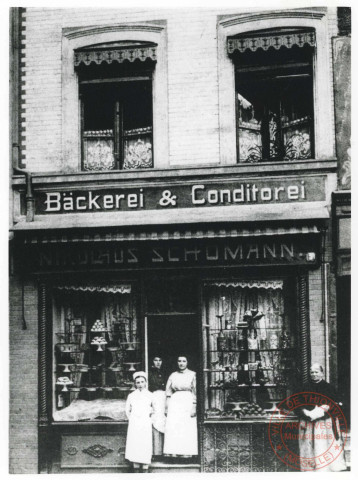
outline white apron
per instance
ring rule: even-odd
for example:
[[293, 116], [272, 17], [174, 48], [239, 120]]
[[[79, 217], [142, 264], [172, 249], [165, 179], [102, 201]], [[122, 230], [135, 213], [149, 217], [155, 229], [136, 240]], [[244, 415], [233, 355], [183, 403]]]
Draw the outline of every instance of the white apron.
[[137, 390], [128, 395], [126, 406], [126, 412], [129, 419], [126, 443], [125, 458], [134, 463], [150, 464], [152, 455], [152, 420], [150, 416], [152, 412], [152, 393], [146, 390], [141, 391]]
[[158, 456], [163, 455], [163, 448], [165, 425], [166, 422], [165, 411], [166, 396], [164, 390], [157, 390], [153, 392], [153, 402], [154, 414], [152, 415], [153, 429], [153, 455]]
[[153, 427], [160, 432], [164, 434], [166, 419], [165, 414], [165, 410], [166, 396], [164, 390], [157, 390], [153, 392], [153, 404], [154, 412], [152, 416]]
[[173, 393], [169, 402], [168, 411], [165, 429], [164, 444], [164, 454], [171, 455], [180, 455], [191, 456], [198, 455], [197, 436], [197, 424], [196, 417], [191, 417], [191, 413], [193, 406], [193, 396], [191, 391], [177, 391]]
[[[303, 420], [300, 421], [299, 430], [299, 445], [300, 457], [307, 459], [312, 459], [312, 468], [306, 470], [308, 471], [329, 472], [337, 472], [346, 470], [344, 451], [342, 451], [342, 441], [338, 421], [331, 418], [327, 419], [319, 419], [315, 422]], [[316, 469], [314, 459], [318, 458], [326, 452], [331, 452], [330, 455], [336, 454], [337, 456], [330, 464]], [[335, 421], [339, 439], [335, 439], [334, 430], [331, 423]], [[319, 425], [318, 429], [316, 426], [317, 422]], [[322, 432], [326, 435], [323, 437]], [[339, 456], [337, 452], [341, 452]]]

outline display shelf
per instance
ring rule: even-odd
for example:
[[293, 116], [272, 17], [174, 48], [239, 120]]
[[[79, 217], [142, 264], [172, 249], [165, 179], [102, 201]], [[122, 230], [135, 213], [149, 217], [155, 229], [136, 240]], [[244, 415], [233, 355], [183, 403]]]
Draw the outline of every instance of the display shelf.
[[137, 339], [137, 332], [133, 325], [133, 317], [121, 317], [122, 322], [113, 322], [108, 324], [101, 320], [96, 320], [92, 324], [87, 321], [78, 320], [77, 328], [82, 332], [72, 332], [72, 321], [66, 320], [65, 325], [65, 331], [54, 332], [54, 337], [60, 341], [55, 344], [54, 356], [55, 360], [54, 372], [55, 376], [54, 382], [56, 386], [56, 408], [61, 409], [66, 407], [76, 399], [84, 399], [91, 400], [95, 398], [124, 398], [133, 388], [132, 376], [140, 364], [139, 349], [140, 343]]
[[[204, 298], [206, 307], [202, 323], [204, 354], [203, 358], [204, 386], [208, 393], [204, 409], [217, 408], [222, 411], [227, 411], [226, 406], [233, 401], [244, 401], [264, 407], [265, 403], [281, 400], [289, 393], [293, 377], [292, 373], [296, 368], [296, 338], [294, 332], [294, 318], [291, 305], [285, 303], [282, 291], [283, 281], [272, 282], [275, 288], [270, 288], [271, 282], [231, 281], [226, 284], [222, 282], [208, 286]], [[259, 419], [268, 414], [263, 409]], [[254, 419], [254, 412], [248, 412], [250, 419]]]
[[211, 333], [215, 334], [221, 332], [219, 331], [236, 333], [241, 329], [245, 329], [254, 328], [257, 330], [281, 330], [281, 328], [279, 324], [275, 326], [266, 327], [262, 328], [257, 326], [254, 326], [250, 327], [249, 325], [243, 326], [245, 325], [240, 325], [230, 328], [211, 328], [210, 325], [206, 324], [202, 326], [210, 327]]
[[288, 347], [286, 348], [279, 348], [263, 349], [257, 348], [259, 349], [235, 349], [219, 350], [217, 349], [209, 350], [213, 353], [242, 353], [248, 352], [246, 353], [263, 352], [278, 352], [289, 351], [293, 351], [297, 350], [293, 347]]

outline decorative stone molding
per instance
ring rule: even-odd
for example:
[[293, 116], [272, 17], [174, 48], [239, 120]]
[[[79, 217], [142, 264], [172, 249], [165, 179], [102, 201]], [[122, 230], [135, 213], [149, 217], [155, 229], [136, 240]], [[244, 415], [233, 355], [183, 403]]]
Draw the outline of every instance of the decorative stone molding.
[[160, 24], [144, 23], [139, 23], [117, 24], [101, 26], [90, 26], [83, 28], [63, 28], [63, 34], [67, 39], [72, 40], [77, 38], [96, 35], [100, 35], [110, 33], [125, 32], [129, 31], [134, 32], [148, 32], [160, 34], [164, 27], [164, 22], [160, 22]]
[[82, 451], [95, 458], [101, 458], [105, 457], [108, 453], [112, 453], [114, 451], [113, 450], [104, 446], [99, 444], [95, 444]]
[[39, 425], [48, 425], [47, 404], [47, 384], [46, 380], [47, 366], [47, 330], [46, 326], [47, 318], [47, 291], [46, 284], [42, 283], [39, 286]]
[[227, 16], [221, 17], [219, 24], [224, 27], [228, 27], [245, 23], [250, 22], [263, 21], [279, 19], [293, 19], [297, 18], [301, 19], [303, 18], [314, 19], [319, 20], [324, 17], [325, 13], [320, 11], [312, 10], [299, 9], [295, 10], [264, 11], [261, 12], [246, 13], [234, 16]]
[[70, 446], [63, 450], [67, 453], [67, 454], [72, 456], [77, 454], [78, 453], [78, 449], [74, 446]]
[[300, 359], [301, 379], [304, 385], [309, 381], [310, 356], [310, 347], [309, 324], [308, 295], [308, 281], [306, 273], [301, 273], [298, 278], [298, 313], [299, 317], [300, 347], [301, 357]]

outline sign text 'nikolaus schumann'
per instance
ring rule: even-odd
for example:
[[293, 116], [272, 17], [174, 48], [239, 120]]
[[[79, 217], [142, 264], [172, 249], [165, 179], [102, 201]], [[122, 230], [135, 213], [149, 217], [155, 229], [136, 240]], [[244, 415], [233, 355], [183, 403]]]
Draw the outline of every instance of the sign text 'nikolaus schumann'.
[[254, 241], [247, 239], [218, 239], [214, 241], [190, 240], [166, 242], [156, 241], [123, 243], [76, 245], [57, 244], [53, 245], [34, 245], [22, 246], [19, 260], [23, 268], [28, 268], [34, 271], [50, 271], [67, 269], [76, 271], [91, 269], [128, 269], [173, 267], [218, 266], [271, 265], [299, 265], [316, 264], [318, 259], [319, 245], [317, 236], [298, 240], [288, 237], [280, 240], [268, 239], [258, 239]]
[[324, 177], [311, 177], [307, 176], [299, 179], [256, 179], [252, 181], [226, 181], [210, 183], [203, 183], [159, 186], [127, 187], [101, 189], [36, 192], [36, 214], [42, 214], [98, 212], [119, 211], [154, 210], [173, 208], [190, 208], [237, 205], [271, 204], [325, 200]]

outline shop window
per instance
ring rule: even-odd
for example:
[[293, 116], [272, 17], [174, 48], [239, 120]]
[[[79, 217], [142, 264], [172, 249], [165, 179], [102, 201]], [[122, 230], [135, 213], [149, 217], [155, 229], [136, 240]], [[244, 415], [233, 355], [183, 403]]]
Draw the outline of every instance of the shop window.
[[312, 70], [315, 36], [314, 31], [299, 31], [292, 29], [273, 33], [264, 31], [228, 39], [228, 49], [235, 66], [236, 116], [237, 156], [239, 162], [284, 161], [301, 160], [314, 158], [313, 105], [313, 74]]
[[134, 371], [142, 368], [137, 323], [137, 311], [135, 298], [131, 285], [87, 286], [68, 286], [56, 287], [54, 297], [53, 356], [53, 417], [55, 421], [87, 421], [108, 420], [119, 421], [126, 420], [125, 411], [125, 403], [127, 395], [133, 388], [132, 375]]
[[155, 45], [146, 43], [126, 45], [124, 41], [118, 44], [100, 45], [83, 48], [75, 52], [75, 65], [79, 80], [79, 92], [81, 103], [82, 169], [88, 171], [122, 170], [149, 168], [153, 167], [153, 114], [152, 79], [156, 58], [156, 50]]
[[241, 419], [271, 415], [280, 401], [292, 394], [295, 388], [294, 381], [299, 379], [297, 367], [297, 333], [295, 329], [294, 289], [287, 280], [272, 280], [268, 281], [248, 281], [214, 282], [205, 285], [204, 294], [203, 328], [204, 334], [204, 382], [206, 395], [205, 402], [205, 413], [207, 417]]

